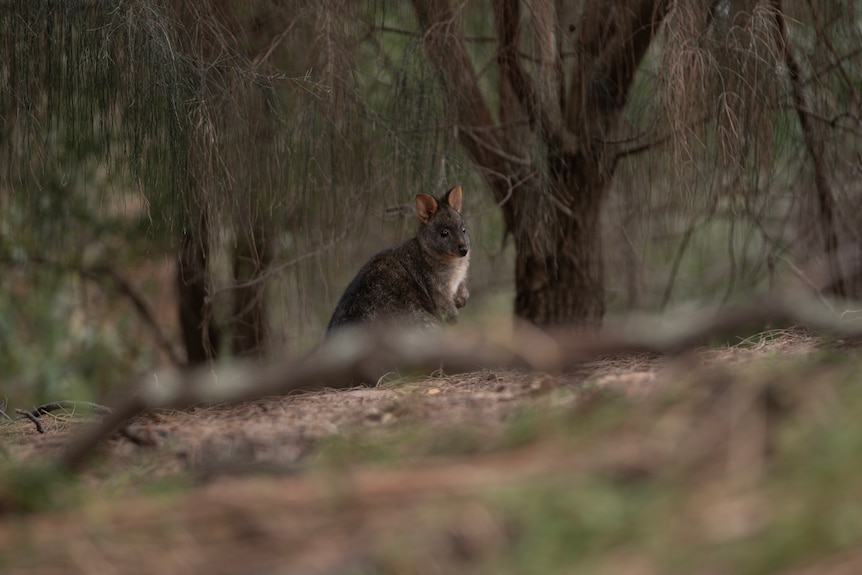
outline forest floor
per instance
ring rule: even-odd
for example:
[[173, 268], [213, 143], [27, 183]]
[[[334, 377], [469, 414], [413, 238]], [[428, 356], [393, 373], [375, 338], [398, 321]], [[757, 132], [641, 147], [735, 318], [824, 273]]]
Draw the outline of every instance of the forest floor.
[[595, 573], [645, 575], [663, 573], [862, 573], [862, 380], [862, 362], [855, 347], [793, 331], [762, 334], [729, 347], [703, 349], [676, 359], [639, 355], [594, 361], [561, 375], [501, 370], [396, 380], [371, 387], [323, 391], [141, 415], [103, 446], [99, 458], [74, 477], [58, 478], [46, 466], [94, 416], [67, 412], [41, 416], [46, 432], [40, 435], [29, 420], [0, 423], [3, 456], [0, 478], [0, 568], [3, 573], [275, 573], [302, 574]]

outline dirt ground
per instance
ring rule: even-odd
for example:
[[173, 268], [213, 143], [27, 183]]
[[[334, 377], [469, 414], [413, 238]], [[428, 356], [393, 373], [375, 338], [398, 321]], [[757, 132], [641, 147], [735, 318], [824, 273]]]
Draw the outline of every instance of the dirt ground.
[[[527, 414], [535, 421], [574, 410], [595, 392], [611, 391], [637, 402], [654, 395], [687, 372], [719, 365], [725, 370], [767, 358], [804, 356], [819, 346], [817, 338], [790, 332], [731, 348], [707, 350], [683, 359], [638, 356], [595, 361], [564, 375], [493, 371], [391, 382], [372, 387], [326, 391], [143, 415], [105, 445], [100, 460], [91, 465], [65, 490], [69, 499], [40, 513], [6, 514], [0, 518], [0, 569], [5, 573], [432, 573], [472, 572], [470, 566], [510, 545], [517, 534], [481, 495], [523, 481], [548, 481], [567, 477], [600, 458], [625, 460], [624, 448], [607, 444], [592, 450], [575, 450], [555, 436], [532, 442], [517, 441], [517, 422]], [[43, 417], [46, 433], [38, 434], [29, 420], [1, 424], [6, 462], [30, 464], [51, 460], [94, 416], [65, 412]], [[618, 572], [651, 573], [650, 569], [630, 566]], [[400, 553], [398, 545], [410, 546], [410, 554]]]

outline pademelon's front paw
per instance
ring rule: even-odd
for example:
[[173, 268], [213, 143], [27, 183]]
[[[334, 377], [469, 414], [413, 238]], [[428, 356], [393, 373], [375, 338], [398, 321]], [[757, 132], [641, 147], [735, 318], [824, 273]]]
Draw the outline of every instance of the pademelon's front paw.
[[454, 301], [455, 307], [459, 309], [465, 306], [469, 298], [469, 292], [467, 288], [465, 283], [461, 283], [457, 289], [454, 297]]

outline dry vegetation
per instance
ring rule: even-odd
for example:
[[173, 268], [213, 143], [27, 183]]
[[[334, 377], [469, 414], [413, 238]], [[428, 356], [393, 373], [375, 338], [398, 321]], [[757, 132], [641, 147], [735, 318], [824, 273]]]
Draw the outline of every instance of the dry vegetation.
[[3, 424], [5, 520], [0, 523], [0, 555], [5, 572], [108, 573], [268, 572], [291, 573], [550, 573], [574, 569], [602, 573], [756, 573], [808, 568], [807, 573], [848, 573], [861, 560], [852, 550], [862, 535], [862, 510], [846, 499], [859, 493], [850, 473], [862, 435], [853, 410], [859, 406], [856, 347], [811, 336], [797, 329], [764, 333], [731, 347], [704, 349], [673, 359], [652, 355], [604, 358], [559, 375], [504, 370], [386, 381], [377, 386], [325, 391], [141, 415], [103, 446], [102, 456], [72, 480], [61, 480], [37, 464], [52, 460], [91, 417], [69, 412], [43, 417], [46, 433], [40, 436], [26, 419]]

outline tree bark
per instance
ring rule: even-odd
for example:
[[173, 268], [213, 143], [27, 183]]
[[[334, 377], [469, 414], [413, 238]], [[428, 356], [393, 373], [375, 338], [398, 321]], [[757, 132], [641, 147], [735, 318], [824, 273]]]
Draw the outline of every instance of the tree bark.
[[260, 224], [246, 230], [241, 228], [241, 236], [234, 250], [234, 262], [233, 267], [235, 284], [234, 291], [234, 308], [232, 316], [233, 327], [232, 334], [232, 354], [237, 357], [262, 357], [266, 352], [269, 339], [268, 318], [268, 309], [266, 295], [267, 278], [266, 273], [271, 263], [271, 252], [265, 227]]
[[178, 312], [181, 331], [189, 365], [196, 365], [211, 361], [217, 358], [221, 336], [220, 330], [213, 318], [213, 309], [210, 294], [208, 227], [205, 217], [201, 217], [200, 225], [195, 228], [188, 226], [182, 234], [175, 278], [178, 297]]
[[[570, 209], [563, 207], [548, 208], [552, 214], [547, 225], [554, 227], [553, 231], [546, 231], [545, 248], [523, 241], [517, 242], [515, 275], [516, 293], [514, 310], [516, 315], [544, 327], [578, 324], [588, 326], [598, 325], [604, 314], [604, 276], [600, 218], [606, 184], [593, 183], [588, 186], [575, 184], [572, 180], [581, 179], [577, 173], [550, 183], [552, 196], [565, 197], [574, 186], [586, 191], [578, 196], [578, 205]], [[520, 233], [519, 237], [528, 237], [527, 233]]]

